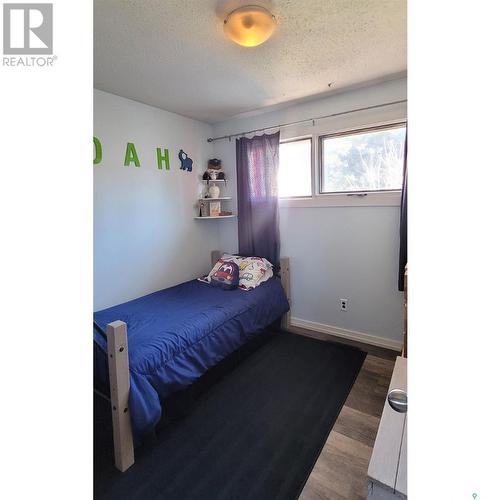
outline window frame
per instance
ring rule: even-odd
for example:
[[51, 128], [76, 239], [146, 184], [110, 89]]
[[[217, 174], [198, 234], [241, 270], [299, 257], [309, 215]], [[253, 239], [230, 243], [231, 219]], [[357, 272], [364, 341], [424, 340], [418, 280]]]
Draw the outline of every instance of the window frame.
[[282, 197], [278, 196], [278, 200], [311, 200], [315, 195], [315, 171], [314, 167], [315, 151], [315, 141], [313, 135], [303, 135], [305, 136], [300, 136], [282, 140], [280, 140], [280, 145], [283, 144], [308, 140], [310, 143], [310, 181], [311, 183], [310, 188], [311, 195], [289, 196], [284, 196]]
[[321, 197], [328, 196], [338, 196], [361, 197], [365, 197], [370, 194], [400, 194], [403, 188], [396, 189], [365, 190], [347, 191], [323, 191], [323, 160], [324, 140], [329, 138], [359, 135], [369, 132], [384, 130], [388, 130], [396, 128], [407, 128], [407, 122], [405, 121], [394, 122], [385, 124], [375, 125], [326, 134], [318, 135], [317, 140], [318, 155], [317, 162], [318, 166], [317, 171], [317, 190], [316, 195]]

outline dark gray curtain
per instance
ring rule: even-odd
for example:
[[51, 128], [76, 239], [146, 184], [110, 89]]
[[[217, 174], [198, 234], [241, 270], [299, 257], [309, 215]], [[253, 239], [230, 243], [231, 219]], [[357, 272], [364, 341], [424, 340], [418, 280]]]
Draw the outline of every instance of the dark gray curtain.
[[239, 253], [243, 255], [264, 257], [277, 267], [279, 263], [280, 240], [279, 235], [278, 190], [279, 146], [280, 132], [274, 134], [257, 136], [250, 139], [242, 138], [236, 141], [237, 192], [238, 196], [238, 221]]
[[405, 267], [407, 263], [407, 141], [407, 136], [406, 134], [405, 143], [404, 160], [403, 181], [401, 201], [400, 220], [400, 239], [399, 262], [398, 290], [403, 291], [404, 289], [404, 277]]

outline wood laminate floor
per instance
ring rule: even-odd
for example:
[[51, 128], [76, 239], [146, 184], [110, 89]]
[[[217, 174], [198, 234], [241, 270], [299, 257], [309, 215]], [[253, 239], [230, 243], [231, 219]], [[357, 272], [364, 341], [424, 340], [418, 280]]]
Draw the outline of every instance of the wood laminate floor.
[[306, 484], [299, 500], [365, 500], [367, 495], [367, 470], [392, 373], [397, 353], [389, 350], [354, 343], [323, 334], [293, 328], [294, 332], [328, 341], [335, 341], [357, 345], [368, 353], [362, 368]]

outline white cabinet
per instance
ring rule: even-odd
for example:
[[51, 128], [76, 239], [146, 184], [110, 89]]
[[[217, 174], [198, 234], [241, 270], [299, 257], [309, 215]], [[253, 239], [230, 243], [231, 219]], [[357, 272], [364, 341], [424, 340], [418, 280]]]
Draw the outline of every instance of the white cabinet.
[[[399, 413], [392, 409], [386, 399], [368, 471], [368, 500], [390, 500], [407, 498], [407, 425], [407, 413]], [[407, 390], [407, 358], [397, 357], [389, 388], [389, 392], [393, 389]]]

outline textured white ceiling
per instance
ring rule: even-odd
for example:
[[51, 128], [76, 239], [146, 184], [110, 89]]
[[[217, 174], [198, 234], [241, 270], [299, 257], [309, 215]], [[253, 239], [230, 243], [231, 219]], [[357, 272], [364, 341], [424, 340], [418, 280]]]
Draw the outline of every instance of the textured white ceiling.
[[[333, 81], [335, 90], [386, 77], [406, 71], [406, 0], [275, 0], [271, 2], [255, 0], [94, 0], [94, 78], [96, 88], [210, 123], [218, 122], [235, 115], [269, 106], [329, 92], [328, 83]], [[223, 13], [239, 4], [270, 4], [279, 24], [274, 36], [263, 45], [253, 48], [240, 47], [224, 37], [222, 26]]]

